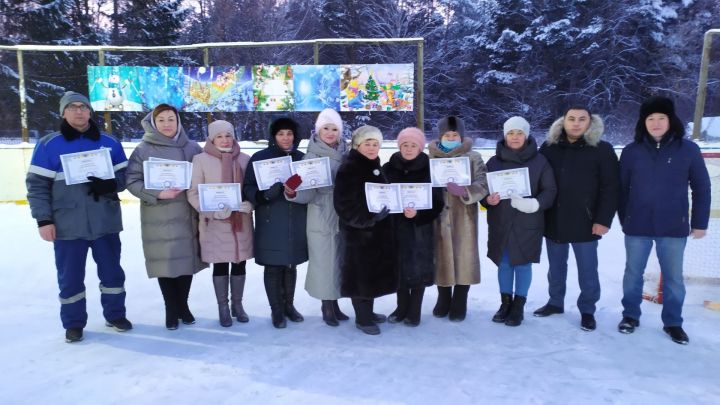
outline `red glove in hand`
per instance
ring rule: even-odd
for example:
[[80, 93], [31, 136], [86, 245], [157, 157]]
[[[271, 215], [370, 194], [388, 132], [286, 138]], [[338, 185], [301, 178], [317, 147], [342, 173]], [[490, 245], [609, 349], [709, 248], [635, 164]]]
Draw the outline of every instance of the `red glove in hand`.
[[465, 186], [460, 186], [455, 183], [451, 182], [450, 182], [448, 183], [447, 184], [447, 189], [449, 193], [455, 196], [460, 197], [468, 197], [468, 194], [469, 195]]
[[285, 186], [294, 191], [295, 190], [301, 185], [302, 181], [301, 175], [295, 174], [290, 177], [289, 177], [285, 183]]

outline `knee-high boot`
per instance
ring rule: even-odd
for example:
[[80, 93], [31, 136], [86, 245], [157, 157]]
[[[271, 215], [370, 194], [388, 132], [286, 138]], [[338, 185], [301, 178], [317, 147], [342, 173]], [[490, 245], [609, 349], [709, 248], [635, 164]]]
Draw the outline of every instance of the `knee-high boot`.
[[284, 268], [284, 277], [283, 281], [284, 295], [284, 305], [285, 315], [291, 322], [302, 322], [304, 319], [302, 315], [297, 311], [293, 304], [296, 284], [297, 276], [297, 270], [295, 266]]
[[177, 294], [175, 284], [175, 280], [171, 278], [159, 277], [158, 282], [163, 298], [165, 306], [165, 325], [167, 329], [174, 330], [178, 328], [178, 321]]
[[232, 315], [235, 316], [238, 322], [246, 323], [249, 322], [249, 318], [243, 307], [242, 302], [244, 292], [244, 288], [246, 279], [246, 275], [230, 275], [232, 310]]
[[232, 324], [232, 319], [228, 302], [228, 298], [229, 276], [225, 275], [226, 276], [213, 276], [213, 285], [218, 305], [219, 317], [219, 322], [222, 327], [230, 327]]
[[466, 316], [467, 308], [467, 299], [470, 286], [468, 285], [456, 285], [453, 292], [449, 315], [449, 320], [459, 322], [464, 320]]
[[188, 275], [176, 277], [176, 283], [178, 287], [179, 294], [178, 295], [178, 306], [179, 316], [183, 324], [189, 325], [195, 323], [196, 321], [188, 306], [188, 300], [192, 282], [194, 276]]
[[284, 315], [283, 285], [283, 276], [284, 268], [276, 266], [266, 266], [264, 272], [264, 283], [266, 292], [271, 310], [271, 317], [272, 323], [275, 328], [286, 328], [286, 323]]
[[408, 313], [408, 309], [410, 298], [410, 290], [406, 288], [400, 288], [397, 292], [397, 306], [395, 310], [388, 316], [388, 323], [398, 323], [404, 321]]
[[405, 324], [409, 326], [417, 326], [420, 324], [422, 303], [424, 295], [425, 287], [421, 287], [419, 288], [415, 288], [410, 290], [410, 294], [409, 299], [407, 315], [404, 321]]
[[356, 327], [366, 334], [373, 335], [380, 334], [380, 329], [374, 321], [372, 308], [374, 300], [353, 298], [352, 302], [356, 315]]

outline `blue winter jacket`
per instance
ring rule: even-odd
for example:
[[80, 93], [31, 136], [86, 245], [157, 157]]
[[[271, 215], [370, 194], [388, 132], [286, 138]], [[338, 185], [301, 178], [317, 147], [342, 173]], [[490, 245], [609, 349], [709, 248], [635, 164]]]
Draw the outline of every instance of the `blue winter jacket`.
[[[121, 144], [114, 138], [99, 131], [95, 123], [91, 122], [91, 128], [83, 134], [77, 133], [67, 123], [63, 122], [62, 130], [48, 135], [39, 140], [35, 147], [26, 178], [27, 194], [32, 216], [40, 226], [54, 223], [56, 228], [56, 238], [60, 240], [71, 240], [75, 239], [94, 240], [108, 234], [121, 232], [122, 226], [120, 204], [117, 193], [125, 189], [125, 175], [127, 159]], [[66, 185], [60, 156], [64, 154], [101, 149], [109, 149], [117, 183], [116, 192], [100, 196], [98, 202], [94, 199], [88, 183]]]
[[[619, 216], [625, 234], [635, 236], [670, 237], [687, 237], [691, 229], [707, 229], [709, 220], [711, 193], [709, 176], [699, 147], [693, 142], [682, 138], [666, 136], [659, 144], [648, 137], [639, 142], [633, 142], [623, 149], [620, 161], [621, 185]], [[692, 210], [690, 211], [688, 199], [688, 184], [692, 192]]]

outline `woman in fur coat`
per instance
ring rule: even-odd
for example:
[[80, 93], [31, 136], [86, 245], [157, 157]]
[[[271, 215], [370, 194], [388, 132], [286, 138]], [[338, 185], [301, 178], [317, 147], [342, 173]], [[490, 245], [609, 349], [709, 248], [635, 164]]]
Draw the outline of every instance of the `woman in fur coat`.
[[378, 156], [382, 139], [380, 130], [371, 126], [363, 126], [354, 131], [352, 141], [353, 147], [338, 170], [334, 192], [334, 206], [339, 218], [340, 244], [341, 294], [345, 297], [350, 297], [356, 314], [356, 327], [367, 334], [376, 335], [381, 332], [376, 323], [383, 323], [387, 318], [373, 312], [373, 303], [375, 298], [396, 292], [398, 280], [396, 263], [397, 254], [394, 244], [394, 234], [392, 222], [387, 207], [377, 213], [370, 212], [366, 203], [365, 183], [389, 183], [381, 171], [380, 160]]

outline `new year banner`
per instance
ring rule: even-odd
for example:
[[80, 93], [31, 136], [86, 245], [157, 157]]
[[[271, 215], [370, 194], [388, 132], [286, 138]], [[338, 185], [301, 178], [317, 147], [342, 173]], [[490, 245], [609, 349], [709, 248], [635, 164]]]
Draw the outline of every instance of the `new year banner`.
[[93, 109], [97, 111], [148, 111], [161, 103], [167, 103], [183, 111], [193, 112], [282, 111], [320, 111], [326, 107], [341, 111], [413, 111], [414, 91], [414, 64], [375, 64], [371, 65], [277, 65], [185, 67], [103, 66], [88, 66], [89, 95]]

